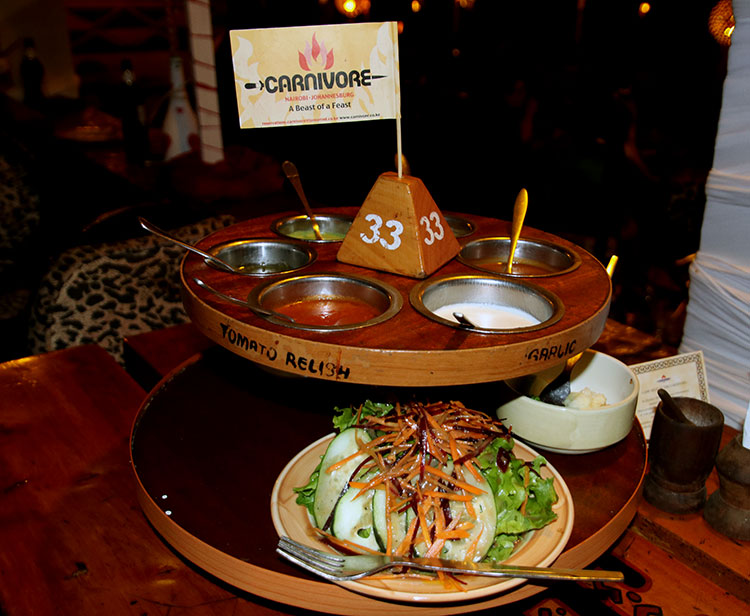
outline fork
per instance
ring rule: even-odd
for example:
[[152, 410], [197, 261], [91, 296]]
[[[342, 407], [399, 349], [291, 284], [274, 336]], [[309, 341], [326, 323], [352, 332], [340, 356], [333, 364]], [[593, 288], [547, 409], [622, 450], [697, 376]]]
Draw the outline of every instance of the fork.
[[297, 565], [330, 581], [354, 581], [394, 567], [406, 567], [417, 570], [481, 576], [512, 578], [570, 580], [581, 581], [603, 581], [614, 582], [623, 581], [624, 576], [621, 572], [587, 569], [571, 569], [476, 563], [467, 564], [431, 558], [422, 558], [394, 557], [372, 554], [346, 556], [338, 554], [328, 553], [299, 543], [282, 535], [276, 548], [279, 554]]

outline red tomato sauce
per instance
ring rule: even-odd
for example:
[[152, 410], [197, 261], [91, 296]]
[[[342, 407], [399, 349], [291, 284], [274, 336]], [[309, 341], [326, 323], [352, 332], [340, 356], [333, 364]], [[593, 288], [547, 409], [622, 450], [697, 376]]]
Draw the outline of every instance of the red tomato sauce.
[[274, 310], [291, 317], [298, 323], [308, 325], [350, 325], [365, 322], [378, 316], [383, 311], [357, 298], [331, 297], [311, 297], [276, 307]]

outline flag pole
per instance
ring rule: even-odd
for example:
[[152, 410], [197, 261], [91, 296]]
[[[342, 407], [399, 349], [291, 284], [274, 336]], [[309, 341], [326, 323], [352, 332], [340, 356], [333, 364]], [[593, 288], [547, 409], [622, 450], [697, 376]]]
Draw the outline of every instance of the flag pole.
[[[395, 88], [396, 102], [397, 160], [398, 177], [403, 178], [402, 134], [401, 131], [401, 109], [400, 86], [400, 79], [394, 81]], [[394, 44], [394, 62], [396, 71], [399, 71], [400, 65], [398, 41], [398, 27], [396, 22], [392, 22], [391, 26], [392, 28]]]
[[401, 122], [400, 111], [396, 119], [397, 155], [397, 162], [398, 176], [399, 178], [403, 177], [402, 149]]

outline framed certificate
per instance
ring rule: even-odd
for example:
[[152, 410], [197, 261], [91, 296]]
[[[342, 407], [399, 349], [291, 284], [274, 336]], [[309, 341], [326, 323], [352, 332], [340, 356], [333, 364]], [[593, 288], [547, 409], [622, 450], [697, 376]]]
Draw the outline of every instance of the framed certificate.
[[660, 400], [657, 393], [659, 389], [665, 389], [672, 397], [691, 397], [710, 403], [703, 355], [702, 350], [632, 365], [630, 367], [639, 379], [640, 391], [636, 411], [636, 415], [641, 423], [646, 439], [650, 437], [651, 428], [656, 407]]

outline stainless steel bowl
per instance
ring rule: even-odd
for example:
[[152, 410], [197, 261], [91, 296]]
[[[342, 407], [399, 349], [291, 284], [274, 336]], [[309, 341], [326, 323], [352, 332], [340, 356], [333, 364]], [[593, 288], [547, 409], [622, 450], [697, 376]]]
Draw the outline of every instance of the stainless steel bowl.
[[317, 240], [310, 220], [305, 214], [281, 218], [273, 222], [271, 227], [274, 232], [282, 236], [297, 240], [324, 243], [342, 242], [348, 232], [354, 219], [350, 216], [335, 214], [315, 214], [315, 218], [318, 224], [323, 240]]
[[453, 232], [456, 238], [460, 238], [465, 237], [474, 233], [476, 229], [476, 225], [468, 219], [454, 215], [444, 215], [444, 218]]
[[[378, 280], [349, 274], [329, 273], [317, 273], [289, 277], [260, 284], [248, 295], [248, 303], [263, 308], [288, 314], [295, 319], [294, 324], [271, 316], [265, 317], [269, 321], [292, 328], [314, 331], [338, 331], [358, 329], [379, 324], [389, 319], [399, 312], [403, 304], [401, 293], [393, 287]], [[337, 324], [329, 324], [321, 323], [318, 317], [325, 311], [335, 312], [340, 307], [354, 303], [372, 314], [367, 319]], [[304, 309], [313, 313], [308, 323], [293, 307], [299, 308], [305, 303]]]
[[513, 270], [511, 274], [506, 274], [505, 270], [510, 248], [510, 237], [485, 237], [468, 242], [462, 249], [457, 257], [459, 261], [475, 269], [492, 273], [520, 277], [543, 277], [563, 274], [575, 270], [581, 263], [580, 257], [574, 252], [559, 245], [541, 240], [519, 239], [515, 252]]
[[[560, 299], [552, 293], [538, 286], [505, 278], [477, 275], [445, 275], [419, 283], [412, 288], [410, 301], [415, 310], [432, 320], [447, 326], [483, 333], [501, 334], [534, 331], [547, 327], [561, 319], [565, 309]], [[454, 311], [461, 313], [475, 325], [471, 326], [461, 324], [451, 316]]]
[[[217, 257], [233, 267], [241, 274], [250, 276], [271, 275], [294, 272], [312, 263], [317, 257], [316, 250], [302, 243], [285, 240], [253, 239], [237, 239], [217, 245], [207, 250], [208, 253]], [[211, 261], [205, 260], [208, 265], [216, 267]]]

